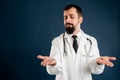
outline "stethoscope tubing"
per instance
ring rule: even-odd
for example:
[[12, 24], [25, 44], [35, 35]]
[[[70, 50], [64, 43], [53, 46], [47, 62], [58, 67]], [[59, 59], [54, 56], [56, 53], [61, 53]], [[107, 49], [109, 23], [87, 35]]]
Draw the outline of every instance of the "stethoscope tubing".
[[[84, 46], [85, 50], [85, 51], [89, 57], [89, 53], [91, 52], [92, 46], [92, 41], [88, 38], [85, 39], [90, 42], [90, 48], [87, 52], [86, 46]], [[66, 45], [65, 38], [65, 33], [63, 33], [63, 44], [64, 54], [67, 55]]]

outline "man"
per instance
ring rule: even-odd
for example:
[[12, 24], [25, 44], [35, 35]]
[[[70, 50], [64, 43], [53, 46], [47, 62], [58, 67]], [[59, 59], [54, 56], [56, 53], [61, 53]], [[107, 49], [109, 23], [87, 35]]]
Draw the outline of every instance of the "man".
[[56, 75], [56, 80], [92, 80], [92, 78], [91, 73], [95, 74], [99, 74], [103, 72], [104, 68], [105, 65], [111, 67], [113, 67], [114, 66], [111, 60], [116, 60], [116, 58], [114, 57], [102, 56], [100, 57], [98, 48], [96, 39], [93, 37], [84, 33], [81, 28], [81, 26], [80, 26], [83, 21], [82, 11], [80, 7], [76, 5], [70, 4], [64, 8], [64, 19], [65, 33], [64, 33], [57, 37], [52, 41], [51, 51], [50, 53], [50, 57], [46, 56], [38, 55], [37, 58], [43, 60], [41, 63], [42, 66], [46, 66], [47, 67], [47, 71], [49, 74]]

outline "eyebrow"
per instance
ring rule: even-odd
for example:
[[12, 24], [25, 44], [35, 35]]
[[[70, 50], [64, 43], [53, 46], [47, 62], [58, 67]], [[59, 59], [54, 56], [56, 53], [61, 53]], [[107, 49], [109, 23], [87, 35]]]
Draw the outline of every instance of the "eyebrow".
[[[69, 16], [74, 16], [74, 14], [69, 14]], [[67, 15], [63, 16], [66, 17], [66, 16]]]

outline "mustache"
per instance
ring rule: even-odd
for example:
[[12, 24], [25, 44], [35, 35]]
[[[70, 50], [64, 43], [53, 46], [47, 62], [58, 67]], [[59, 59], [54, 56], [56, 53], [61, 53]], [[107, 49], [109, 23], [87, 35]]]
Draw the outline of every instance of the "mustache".
[[66, 23], [66, 25], [74, 25], [71, 23]]

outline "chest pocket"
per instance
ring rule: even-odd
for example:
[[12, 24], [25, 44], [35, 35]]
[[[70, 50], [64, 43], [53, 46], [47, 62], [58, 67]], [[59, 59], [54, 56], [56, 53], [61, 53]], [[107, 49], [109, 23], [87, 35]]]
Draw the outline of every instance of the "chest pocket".
[[94, 55], [92, 52], [92, 44], [89, 39], [86, 44], [84, 46], [83, 50], [81, 51], [81, 55], [84, 57], [93, 57]]
[[89, 65], [86, 63], [89, 63], [93, 58], [94, 60], [95, 55], [92, 53], [92, 49], [90, 52], [85, 51], [88, 50], [84, 48], [86, 48], [85, 46], [81, 52], [81, 59], [80, 57], [82, 65]]

